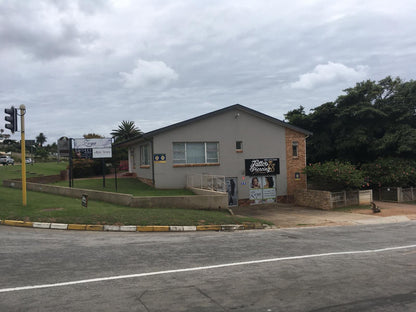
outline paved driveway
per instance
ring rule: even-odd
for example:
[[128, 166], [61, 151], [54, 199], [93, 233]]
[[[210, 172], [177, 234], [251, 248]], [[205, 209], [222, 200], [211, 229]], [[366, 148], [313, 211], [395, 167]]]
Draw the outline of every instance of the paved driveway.
[[[392, 213], [394, 209], [394, 204], [376, 203], [382, 209], [382, 213], [378, 214], [374, 214], [370, 208], [359, 210], [355, 210], [354, 213], [348, 212], [330, 211], [301, 207], [290, 204], [276, 204], [252, 206], [233, 208], [233, 212], [237, 215], [244, 216], [249, 216], [269, 221], [274, 223], [276, 227], [280, 227], [319, 226], [353, 225], [358, 224], [372, 224], [396, 222], [407, 221], [410, 219], [416, 219], [416, 205], [407, 205], [409, 210], [405, 214], [401, 210], [396, 213]], [[415, 215], [409, 213], [409, 211], [415, 213]], [[391, 209], [392, 211], [386, 212]]]

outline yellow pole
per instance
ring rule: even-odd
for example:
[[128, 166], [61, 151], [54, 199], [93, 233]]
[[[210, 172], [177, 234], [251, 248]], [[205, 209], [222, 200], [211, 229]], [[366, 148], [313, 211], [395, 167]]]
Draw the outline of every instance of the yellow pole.
[[21, 122], [21, 157], [22, 177], [22, 202], [23, 206], [26, 206], [27, 204], [26, 182], [26, 174], [25, 147], [25, 130], [24, 117], [26, 110], [25, 105], [21, 104], [19, 108], [20, 108]]

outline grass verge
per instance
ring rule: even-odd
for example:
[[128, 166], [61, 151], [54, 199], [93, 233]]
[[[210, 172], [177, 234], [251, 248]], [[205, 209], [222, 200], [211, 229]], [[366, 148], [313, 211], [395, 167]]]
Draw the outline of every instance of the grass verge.
[[227, 212], [223, 211], [210, 211], [198, 210], [158, 208], [134, 208], [96, 201], [89, 201], [87, 208], [81, 206], [81, 199], [77, 199], [35, 192], [28, 192], [27, 206], [23, 207], [21, 203], [21, 191], [4, 187], [0, 187], [0, 196], [1, 200], [0, 211], [0, 219], [4, 220], [6, 219], [39, 222], [75, 223], [84, 224], [101, 224], [124, 225], [194, 225], [217, 224], [240, 224], [244, 222], [257, 223], [268, 223], [257, 219], [232, 216]]
[[[253, 218], [232, 216], [227, 211], [213, 211], [178, 209], [148, 208], [134, 208], [90, 200], [87, 208], [81, 206], [81, 199], [67, 197], [43, 193], [33, 192], [27, 192], [27, 206], [22, 207], [21, 190], [7, 188], [0, 186], [0, 219], [4, 220], [8, 219], [37, 222], [47, 222], [93, 224], [130, 225], [188, 225], [231, 224], [241, 224], [245, 222], [254, 223], [271, 223]], [[28, 172], [32, 176], [53, 175], [66, 167], [62, 164], [52, 163], [38, 164], [28, 167]], [[20, 177], [21, 166], [1, 166], [0, 171], [0, 180]]]

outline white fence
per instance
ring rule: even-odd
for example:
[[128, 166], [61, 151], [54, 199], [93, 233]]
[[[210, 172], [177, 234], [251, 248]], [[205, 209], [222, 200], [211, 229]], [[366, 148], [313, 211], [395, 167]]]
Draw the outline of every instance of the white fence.
[[210, 190], [222, 192], [226, 192], [226, 189], [225, 176], [215, 175], [210, 175], [197, 174], [193, 175], [188, 175], [187, 178], [187, 187], [191, 187]]
[[359, 205], [368, 204], [373, 201], [372, 190], [366, 190], [364, 191], [354, 191], [332, 192], [330, 198], [332, 208], [350, 206], [355, 205]]

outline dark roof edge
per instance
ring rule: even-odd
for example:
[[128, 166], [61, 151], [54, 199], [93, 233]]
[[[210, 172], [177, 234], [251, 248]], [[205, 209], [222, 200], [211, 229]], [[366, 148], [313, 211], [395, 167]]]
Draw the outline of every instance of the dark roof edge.
[[233, 109], [237, 109], [271, 122], [298, 132], [303, 133], [306, 135], [312, 135], [312, 132], [306, 130], [292, 125], [278, 119], [265, 114], [244, 106], [240, 104], [235, 104], [212, 112], [211, 112], [177, 123], [157, 129], [118, 143], [117, 145], [124, 146], [132, 145], [130, 143], [138, 142], [151, 139], [153, 137], [158, 134], [193, 123], [194, 122], [208, 118], [222, 113]]

